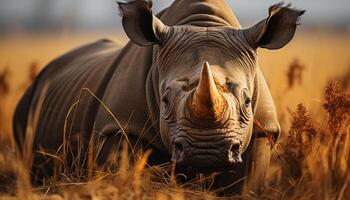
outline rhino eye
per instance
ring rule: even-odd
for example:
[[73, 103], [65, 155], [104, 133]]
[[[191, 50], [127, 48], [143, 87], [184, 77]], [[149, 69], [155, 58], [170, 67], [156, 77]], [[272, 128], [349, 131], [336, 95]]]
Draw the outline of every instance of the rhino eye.
[[248, 108], [250, 107], [252, 100], [249, 96], [247, 91], [245, 88], [243, 91], [242, 99], [243, 97], [244, 105], [247, 109]]
[[167, 96], [163, 96], [161, 100], [165, 105], [168, 105], [169, 102]]
[[240, 114], [241, 112], [240, 120], [243, 126], [247, 126], [250, 119], [251, 119], [252, 115], [252, 111], [251, 104], [252, 100], [250, 96], [249, 95], [248, 91], [245, 87], [242, 91], [241, 101], [241, 105]]
[[250, 107], [252, 101], [251, 98], [248, 97], [245, 101], [245, 105], [247, 108]]
[[170, 92], [168, 91], [167, 90], [163, 96], [162, 95], [161, 102], [161, 108], [162, 106], [161, 113], [163, 118], [167, 120], [170, 119], [172, 115], [171, 115], [173, 107], [174, 107], [172, 103], [168, 100], [170, 100], [169, 95], [170, 97]]
[[169, 104], [169, 101], [170, 91], [168, 88], [165, 93], [163, 95], [161, 99], [162, 105], [163, 103], [164, 108], [167, 108]]

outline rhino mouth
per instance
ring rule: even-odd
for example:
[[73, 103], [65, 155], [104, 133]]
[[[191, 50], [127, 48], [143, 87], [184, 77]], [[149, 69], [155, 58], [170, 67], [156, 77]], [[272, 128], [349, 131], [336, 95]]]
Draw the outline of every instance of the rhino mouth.
[[197, 172], [205, 172], [222, 171], [232, 169], [241, 165], [243, 161], [241, 155], [241, 143], [237, 140], [230, 137], [221, 137], [220, 139], [208, 141], [199, 141], [189, 137], [190, 136], [179, 136], [174, 139], [172, 146], [172, 161], [176, 162], [177, 167], [181, 169], [190, 169]]

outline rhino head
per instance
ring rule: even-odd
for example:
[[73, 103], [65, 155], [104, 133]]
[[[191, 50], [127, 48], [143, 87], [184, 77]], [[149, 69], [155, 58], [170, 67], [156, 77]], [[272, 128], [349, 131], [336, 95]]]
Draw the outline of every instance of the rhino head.
[[242, 162], [241, 156], [249, 144], [253, 129], [253, 122], [257, 91], [255, 79], [257, 64], [257, 48], [278, 49], [286, 45], [294, 35], [298, 18], [304, 13], [278, 4], [270, 7], [268, 17], [250, 28], [246, 29], [235, 29], [230, 26], [210, 26], [210, 21], [206, 27], [205, 22], [200, 26], [189, 25], [167, 26], [162, 21], [152, 14], [150, 1], [134, 1], [119, 4], [123, 18], [123, 27], [129, 38], [135, 43], [141, 46], [153, 46], [153, 63], [158, 79], [156, 83], [159, 111], [159, 125], [162, 141], [172, 156], [172, 160], [181, 166], [189, 166], [199, 169], [210, 169], [215, 170], [234, 166]]

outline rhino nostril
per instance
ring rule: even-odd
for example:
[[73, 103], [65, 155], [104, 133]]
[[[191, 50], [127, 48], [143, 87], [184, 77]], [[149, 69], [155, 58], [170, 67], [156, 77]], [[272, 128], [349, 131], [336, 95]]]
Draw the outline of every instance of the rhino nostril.
[[232, 144], [232, 145], [230, 149], [233, 153], [234, 152], [239, 151], [240, 147], [240, 144], [239, 143], [236, 143]]
[[180, 156], [183, 152], [183, 145], [181, 143], [177, 142], [175, 142], [174, 146], [175, 144], [175, 148], [176, 154], [177, 152]]
[[184, 149], [183, 145], [179, 142], [174, 142], [174, 146], [172, 158], [173, 161], [177, 161], [178, 162], [182, 160]]

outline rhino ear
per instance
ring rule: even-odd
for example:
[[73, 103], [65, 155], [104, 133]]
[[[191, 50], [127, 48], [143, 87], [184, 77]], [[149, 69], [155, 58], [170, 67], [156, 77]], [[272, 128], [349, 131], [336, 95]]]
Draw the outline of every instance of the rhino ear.
[[304, 14], [305, 10], [298, 10], [290, 8], [290, 4], [284, 7], [282, 2], [274, 5], [269, 8], [269, 16], [252, 27], [248, 29], [244, 30], [244, 34], [247, 40], [254, 49], [260, 47], [270, 49], [278, 49], [284, 46], [293, 38], [300, 16]]
[[120, 12], [122, 16], [122, 24], [125, 31], [128, 37], [135, 43], [141, 46], [148, 46], [161, 43], [163, 36], [168, 28], [168, 27], [161, 22], [157, 17], [153, 16], [151, 8], [152, 8], [152, 1], [137, 0], [133, 0], [126, 3], [117, 2], [119, 6]]

